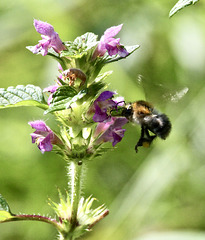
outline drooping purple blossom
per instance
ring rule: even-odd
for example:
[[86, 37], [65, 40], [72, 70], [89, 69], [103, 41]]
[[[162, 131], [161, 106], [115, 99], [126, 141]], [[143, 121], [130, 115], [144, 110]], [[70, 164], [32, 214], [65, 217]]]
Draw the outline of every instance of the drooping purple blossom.
[[30, 49], [34, 54], [40, 53], [44, 56], [47, 55], [48, 51], [49, 48], [53, 48], [57, 53], [60, 53], [61, 51], [66, 49], [61, 40], [59, 37], [58, 33], [55, 32], [53, 26], [45, 22], [38, 20], [34, 19], [34, 26], [37, 32], [41, 34], [42, 40], [40, 40], [38, 44], [34, 46]]
[[120, 44], [120, 38], [115, 39], [114, 37], [119, 33], [123, 25], [124, 24], [119, 24], [121, 25], [111, 27], [106, 30], [100, 40], [96, 50], [95, 55], [102, 56], [108, 51], [108, 54], [111, 56], [118, 54], [122, 57], [126, 57], [129, 53], [124, 47], [124, 46]]
[[29, 122], [29, 125], [36, 130], [35, 132], [30, 134], [32, 138], [32, 143], [36, 143], [38, 147], [41, 151], [42, 153], [50, 151], [53, 149], [53, 144], [62, 144], [61, 140], [57, 137], [51, 129], [46, 125], [44, 121], [38, 120], [36, 121]]
[[117, 104], [114, 100], [111, 99], [115, 93], [110, 91], [103, 91], [99, 96], [94, 102], [94, 111], [95, 113], [93, 117], [93, 121], [98, 122], [102, 122], [109, 118], [108, 114], [107, 113], [108, 108], [116, 108]]
[[122, 129], [122, 125], [123, 127], [128, 121], [126, 118], [122, 117], [112, 117], [109, 121], [98, 123], [94, 135], [95, 137], [99, 136], [100, 137], [96, 140], [96, 144], [100, 144], [104, 142], [112, 142], [113, 147], [114, 146], [119, 142], [121, 141], [124, 136], [125, 129]]

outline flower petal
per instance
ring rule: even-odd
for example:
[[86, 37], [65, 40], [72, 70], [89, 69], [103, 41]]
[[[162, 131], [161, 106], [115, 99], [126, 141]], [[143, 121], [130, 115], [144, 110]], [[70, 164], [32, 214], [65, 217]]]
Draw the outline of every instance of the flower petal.
[[118, 53], [120, 56], [124, 58], [125, 57], [130, 54], [129, 53], [124, 47], [125, 46], [120, 46], [122, 45], [118, 46]]
[[96, 128], [94, 135], [95, 136], [97, 137], [100, 133], [101, 134], [97, 140], [96, 139], [96, 144], [99, 144], [103, 142], [112, 142], [113, 147], [114, 146], [119, 142], [121, 141], [124, 136], [125, 129], [120, 128], [129, 121], [126, 118], [122, 117], [116, 118], [112, 117], [110, 121], [101, 123], [100, 122]]
[[107, 29], [104, 33], [105, 38], [111, 38], [117, 35], [120, 31], [123, 25], [124, 24], [119, 24], [121, 25], [111, 27]]
[[54, 84], [56, 85], [52, 85], [46, 88], [44, 88], [43, 92], [47, 92], [54, 93], [56, 91], [59, 86], [60, 85]]
[[28, 123], [31, 127], [36, 129], [37, 130], [47, 132], [51, 129], [49, 128], [48, 128], [44, 121], [40, 120], [36, 120], [38, 121], [33, 121]]
[[110, 98], [112, 98], [115, 93], [116, 92], [107, 91], [103, 91], [105, 92], [102, 92], [99, 96], [95, 101], [95, 102], [100, 101], [104, 101]]
[[44, 138], [37, 143], [38, 145], [38, 147], [41, 151], [43, 153], [46, 151], [47, 152], [52, 150], [53, 148], [52, 144], [51, 143], [50, 135], [48, 135], [48, 136]]
[[54, 33], [55, 32], [53, 26], [48, 23], [38, 20], [34, 19], [34, 26], [37, 32], [43, 35], [45, 35], [51, 37]]
[[37, 32], [40, 33], [42, 38], [37, 45], [30, 48], [28, 49], [31, 51], [35, 54], [40, 53], [44, 56], [48, 54], [48, 49], [51, 48], [52, 48], [58, 53], [66, 49], [65, 45], [64, 45], [59, 37], [58, 33], [55, 32], [53, 26], [45, 22], [38, 20], [34, 19], [34, 26]]
[[125, 129], [121, 129], [112, 133], [113, 136], [113, 140], [112, 145], [114, 147], [117, 143], [121, 141], [124, 136], [124, 132], [127, 131]]
[[108, 116], [107, 115], [106, 111], [102, 111], [102, 110], [97, 104], [95, 107], [95, 113], [93, 117], [93, 121], [96, 122], [102, 122], [107, 119]]
[[123, 117], [117, 117], [117, 119], [116, 117], [113, 125], [113, 128], [120, 128], [126, 124], [128, 122], [127, 118]]

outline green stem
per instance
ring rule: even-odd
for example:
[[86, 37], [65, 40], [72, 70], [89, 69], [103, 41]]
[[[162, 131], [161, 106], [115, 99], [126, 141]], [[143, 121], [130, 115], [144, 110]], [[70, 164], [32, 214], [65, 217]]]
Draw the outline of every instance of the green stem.
[[70, 221], [71, 225], [71, 232], [78, 226], [77, 215], [78, 209], [78, 205], [81, 197], [81, 193], [83, 169], [83, 165], [79, 165], [77, 161], [72, 161], [70, 164], [69, 170], [69, 174], [71, 178], [71, 209], [72, 209], [71, 213], [71, 217]]
[[55, 219], [51, 219], [51, 218], [39, 215], [24, 214], [21, 214], [17, 215], [13, 215], [12, 218], [10, 218], [4, 221], [5, 222], [18, 221], [22, 221], [23, 219], [23, 221], [27, 220], [40, 221], [51, 224], [57, 228], [58, 229], [62, 228], [61, 227], [61, 224], [56, 221]]

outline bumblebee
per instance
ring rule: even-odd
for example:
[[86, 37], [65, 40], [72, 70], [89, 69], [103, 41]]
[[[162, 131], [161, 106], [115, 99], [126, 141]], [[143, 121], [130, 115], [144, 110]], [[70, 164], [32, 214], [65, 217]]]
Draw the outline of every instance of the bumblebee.
[[141, 134], [139, 139], [135, 147], [136, 152], [138, 152], [138, 147], [142, 146], [147, 147], [149, 147], [153, 140], [157, 137], [158, 137], [165, 140], [168, 136], [171, 130], [171, 123], [169, 119], [165, 114], [161, 113], [160, 113], [155, 109], [151, 103], [141, 100], [133, 103], [127, 104], [114, 110], [111, 115], [119, 116], [118, 114], [125, 117], [131, 122], [139, 124], [141, 127]]

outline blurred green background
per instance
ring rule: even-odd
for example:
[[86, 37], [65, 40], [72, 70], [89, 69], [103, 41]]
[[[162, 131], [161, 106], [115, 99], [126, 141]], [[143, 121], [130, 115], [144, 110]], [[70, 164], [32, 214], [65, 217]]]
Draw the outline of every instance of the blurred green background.
[[[140, 133], [140, 127], [128, 125], [125, 137], [113, 151], [109, 152], [102, 158], [94, 160], [88, 164], [87, 177], [84, 193], [87, 197], [92, 194], [98, 199], [97, 205], [105, 203], [110, 210], [110, 214], [82, 239], [119, 240], [205, 240], [205, 106], [205, 2], [199, 1], [196, 5], [187, 7], [170, 19], [167, 17], [176, 0], [165, 1], [161, 0], [112, 0], [43, 0], [21, 0], [17, 1], [2, 0], [0, 4], [0, 76], [2, 88], [30, 83], [44, 88], [51, 84], [57, 75], [57, 63], [49, 57], [36, 56], [24, 48], [29, 45], [35, 45], [41, 36], [35, 31], [32, 23], [34, 18], [49, 22], [59, 34], [62, 40], [72, 40], [76, 37], [89, 31], [96, 33], [100, 36], [107, 27], [124, 23], [123, 29], [120, 33], [121, 43], [128, 45], [140, 44], [140, 49], [127, 59], [107, 66], [103, 71], [114, 69], [113, 75], [106, 81], [111, 82], [109, 90], [117, 90], [120, 95], [124, 96], [127, 102], [138, 100], [145, 97], [153, 103], [170, 117], [173, 127], [170, 137], [165, 141], [157, 139], [149, 149], [141, 148], [136, 155], [134, 148]], [[33, 129], [26, 123], [31, 120], [44, 119], [52, 126], [53, 120], [47, 116], [43, 116], [43, 111], [35, 108], [15, 108], [0, 111], [0, 192], [8, 201], [14, 213], [22, 213], [55, 215], [46, 202], [49, 197], [54, 201], [58, 201], [57, 187], [63, 191], [67, 186], [66, 165], [59, 157], [52, 153], [41, 154], [37, 147], [31, 143], [30, 134]], [[56, 232], [54, 228], [46, 224], [35, 222], [15, 222], [0, 224], [0, 240], [39, 240], [56, 239]], [[179, 91], [185, 87], [189, 88], [188, 93], [179, 101], [175, 102], [163, 97]], [[138, 84], [140, 79], [144, 84], [144, 89]]]

